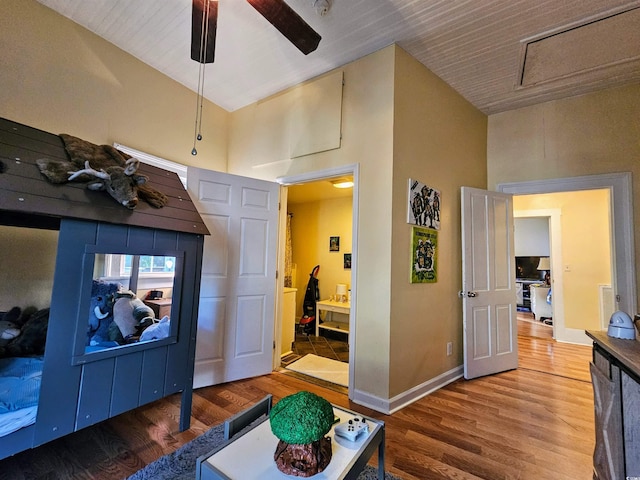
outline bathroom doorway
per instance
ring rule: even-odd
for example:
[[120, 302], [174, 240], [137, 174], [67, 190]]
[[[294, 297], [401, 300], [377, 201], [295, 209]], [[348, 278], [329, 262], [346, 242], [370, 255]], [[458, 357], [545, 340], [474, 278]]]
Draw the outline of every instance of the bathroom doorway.
[[[287, 186], [286, 203], [286, 220], [290, 227], [291, 259], [290, 287], [285, 283], [283, 296], [291, 295], [286, 288], [295, 288], [294, 339], [288, 354], [284, 354], [288, 346], [289, 328], [287, 319], [282, 319], [283, 327], [281, 341], [282, 359], [281, 366], [288, 370], [306, 373], [307, 366], [314, 376], [313, 370], [332, 372], [327, 375], [343, 388], [348, 388], [353, 368], [352, 344], [354, 339], [355, 309], [355, 287], [352, 274], [357, 265], [355, 248], [357, 243], [354, 233], [357, 220], [357, 169], [352, 166], [343, 169], [318, 172], [310, 178], [278, 179]], [[317, 276], [319, 317], [314, 321], [319, 324], [306, 328], [299, 322], [304, 313], [305, 296], [310, 277], [316, 265], [320, 266]], [[336, 188], [342, 181], [351, 181], [355, 185], [345, 188]]]

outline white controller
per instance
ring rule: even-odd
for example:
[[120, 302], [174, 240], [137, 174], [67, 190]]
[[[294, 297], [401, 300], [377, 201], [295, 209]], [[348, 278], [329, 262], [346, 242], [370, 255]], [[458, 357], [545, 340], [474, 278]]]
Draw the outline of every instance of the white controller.
[[359, 435], [365, 432], [368, 432], [369, 427], [364, 418], [357, 416], [347, 422], [343, 422], [335, 427], [335, 434], [339, 436], [347, 439], [351, 441], [355, 441]]

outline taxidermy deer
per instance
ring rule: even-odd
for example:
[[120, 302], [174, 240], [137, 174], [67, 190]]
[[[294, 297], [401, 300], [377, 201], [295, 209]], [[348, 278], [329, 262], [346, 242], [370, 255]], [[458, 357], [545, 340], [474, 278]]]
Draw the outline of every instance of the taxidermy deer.
[[129, 209], [133, 209], [137, 206], [139, 198], [145, 201], [155, 208], [162, 208], [168, 201], [166, 195], [147, 185], [148, 177], [136, 174], [140, 161], [108, 145], [97, 145], [66, 134], [60, 134], [69, 157], [69, 161], [46, 159], [40, 159], [36, 160], [38, 167], [51, 183], [59, 184], [72, 181], [87, 183], [87, 188], [91, 190], [105, 190], [120, 204]]

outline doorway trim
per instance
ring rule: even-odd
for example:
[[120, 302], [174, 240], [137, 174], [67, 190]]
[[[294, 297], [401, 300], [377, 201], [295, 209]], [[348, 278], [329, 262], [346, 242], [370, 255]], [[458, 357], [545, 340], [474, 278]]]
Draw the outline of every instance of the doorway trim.
[[302, 184], [317, 181], [326, 180], [347, 175], [352, 175], [354, 184], [352, 192], [352, 251], [351, 286], [351, 301], [350, 305], [348, 345], [349, 345], [349, 398], [352, 398], [355, 370], [355, 342], [357, 311], [357, 287], [358, 257], [357, 253], [358, 245], [359, 180], [359, 163], [347, 165], [294, 175], [277, 177], [276, 182], [283, 186]]
[[558, 341], [587, 344], [588, 338], [583, 332], [577, 332], [574, 339], [573, 331], [567, 331], [565, 327], [563, 292], [563, 286], [562, 251], [561, 244], [562, 240], [561, 229], [561, 209], [550, 208], [548, 209], [514, 210], [514, 218], [544, 218], [548, 219], [549, 227], [549, 239], [552, 265], [553, 279], [553, 300], [552, 304], [553, 320], [553, 338]]
[[501, 183], [497, 185], [497, 191], [515, 194], [535, 194], [600, 189], [604, 188], [609, 189], [611, 197], [611, 207], [612, 211], [610, 228], [612, 241], [613, 259], [612, 265], [614, 276], [616, 280], [616, 297], [617, 309], [632, 314], [637, 310], [637, 293], [636, 286], [632, 191], [632, 180], [630, 172], [606, 174], [530, 181], [523, 182]]

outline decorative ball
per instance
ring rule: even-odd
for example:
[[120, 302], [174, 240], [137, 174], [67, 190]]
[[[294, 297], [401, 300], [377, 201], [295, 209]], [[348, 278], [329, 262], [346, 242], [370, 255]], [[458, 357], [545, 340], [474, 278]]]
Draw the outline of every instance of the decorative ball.
[[310, 392], [302, 391], [283, 398], [272, 408], [269, 415], [271, 430], [277, 438], [289, 444], [309, 444], [323, 438], [330, 430], [334, 422], [334, 415], [332, 406], [327, 400]]

